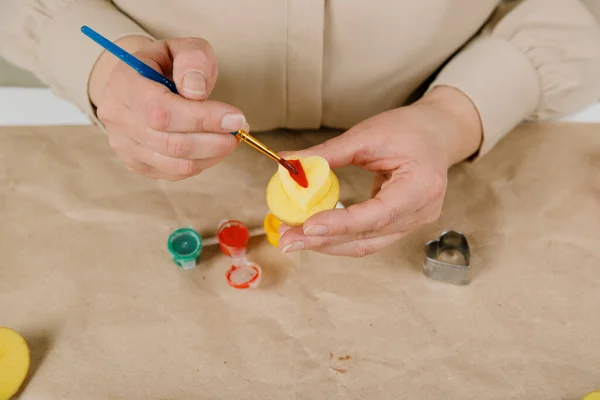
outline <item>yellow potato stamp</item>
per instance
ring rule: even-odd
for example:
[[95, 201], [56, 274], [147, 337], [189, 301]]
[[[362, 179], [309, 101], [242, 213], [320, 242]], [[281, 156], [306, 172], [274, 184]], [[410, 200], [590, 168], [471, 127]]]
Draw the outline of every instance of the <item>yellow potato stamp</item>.
[[311, 156], [303, 158], [290, 157], [286, 160], [298, 160], [306, 177], [307, 183], [306, 187], [300, 185], [284, 167], [280, 166], [267, 185], [266, 194], [267, 205], [271, 213], [283, 223], [289, 226], [300, 226], [313, 215], [322, 211], [334, 209], [339, 200], [340, 194], [340, 185], [337, 177], [325, 159], [319, 156]]

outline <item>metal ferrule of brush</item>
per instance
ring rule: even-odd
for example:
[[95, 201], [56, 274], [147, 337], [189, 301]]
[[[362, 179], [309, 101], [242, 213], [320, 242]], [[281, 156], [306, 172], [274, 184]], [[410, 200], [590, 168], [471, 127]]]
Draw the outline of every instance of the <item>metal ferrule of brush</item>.
[[277, 154], [251, 135], [243, 130], [240, 130], [234, 135], [238, 138], [257, 150], [266, 155], [276, 161], [278, 162], [282, 159]]

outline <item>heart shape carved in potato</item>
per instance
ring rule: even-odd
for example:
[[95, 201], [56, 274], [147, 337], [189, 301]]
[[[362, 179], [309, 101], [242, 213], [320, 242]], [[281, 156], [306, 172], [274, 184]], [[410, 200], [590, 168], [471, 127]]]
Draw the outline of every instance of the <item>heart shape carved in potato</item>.
[[310, 156], [303, 158], [288, 157], [288, 160], [299, 160], [304, 170], [309, 185], [305, 188], [299, 185], [290, 175], [289, 171], [281, 166], [268, 183], [266, 194], [268, 206], [273, 215], [288, 226], [300, 226], [313, 215], [318, 212], [335, 208], [339, 199], [340, 189], [339, 182], [336, 175], [331, 170], [327, 161], [319, 156]]

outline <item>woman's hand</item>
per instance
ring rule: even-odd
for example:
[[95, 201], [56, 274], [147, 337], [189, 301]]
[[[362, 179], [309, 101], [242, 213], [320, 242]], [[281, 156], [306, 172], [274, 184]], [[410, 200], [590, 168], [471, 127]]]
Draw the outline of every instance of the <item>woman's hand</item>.
[[479, 116], [475, 107], [467, 97], [457, 90], [449, 87], [437, 87], [414, 104], [377, 115], [355, 126], [343, 134], [324, 143], [295, 154], [300, 156], [319, 155], [327, 159], [332, 169], [354, 164], [376, 173], [371, 200], [343, 209], [337, 209], [316, 214], [304, 223], [303, 227], [293, 228], [283, 227], [280, 245], [284, 253], [305, 249], [333, 255], [361, 257], [377, 252], [423, 225], [437, 220], [440, 215], [446, 190], [447, 174], [449, 167], [473, 155], [479, 147], [482, 135]]
[[158, 179], [179, 180], [195, 175], [217, 163], [236, 147], [238, 142], [229, 132], [234, 132], [242, 128], [248, 129], [245, 117], [238, 108], [219, 102], [206, 100], [216, 85], [218, 73], [217, 59], [209, 43], [200, 38], [187, 38], [157, 41], [138, 36], [130, 36], [116, 42], [121, 46], [161, 73], [173, 79], [180, 95], [173, 94], [168, 88], [144, 77], [108, 53], [103, 53], [94, 67], [90, 79], [89, 96], [97, 108], [97, 115], [106, 128], [110, 145], [130, 171]]

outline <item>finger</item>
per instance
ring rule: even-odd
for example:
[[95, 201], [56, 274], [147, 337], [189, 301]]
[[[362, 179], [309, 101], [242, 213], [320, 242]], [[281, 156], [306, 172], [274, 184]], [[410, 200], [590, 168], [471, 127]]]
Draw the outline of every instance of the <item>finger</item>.
[[188, 178], [187, 176], [180, 176], [172, 175], [158, 171], [152, 167], [142, 163], [136, 161], [132, 161], [125, 164], [128, 170], [133, 173], [139, 175], [155, 180], [176, 181], [182, 180]]
[[289, 229], [293, 229], [291, 227], [286, 225], [283, 223], [282, 222], [278, 230], [278, 233], [280, 237], [284, 235]]
[[320, 253], [329, 255], [353, 257], [354, 258], [361, 258], [375, 253], [381, 251], [408, 234], [408, 233], [403, 232], [374, 238], [358, 240], [332, 246], [317, 250]]
[[123, 162], [128, 171], [139, 175], [148, 176], [152, 174], [155, 170], [150, 166], [129, 158], [124, 158]]
[[140, 144], [131, 137], [125, 134], [122, 134], [111, 129], [109, 132], [108, 139], [110, 147], [114, 150], [116, 155], [129, 171], [141, 175], [147, 175], [155, 170], [149, 165], [144, 163], [137, 159], [135, 155]]
[[193, 160], [197, 160], [218, 157], [224, 157], [235, 149], [239, 143], [235, 136], [229, 133], [171, 133], [158, 131], [148, 128], [142, 131], [138, 136], [138, 140], [154, 151], [165, 156]]
[[129, 157], [121, 157], [127, 169], [131, 172], [135, 174], [143, 176], [148, 178], [157, 180], [176, 181], [182, 180], [188, 178], [188, 176], [179, 175], [175, 175], [167, 173], [160, 171], [149, 165], [136, 160]]
[[164, 40], [153, 41], [134, 53], [133, 55], [166, 77], [171, 78], [172, 76], [172, 59], [169, 48]]
[[396, 221], [401, 220], [412, 213], [428, 200], [426, 196], [427, 190], [427, 184], [420, 179], [416, 174], [404, 173], [400, 170], [395, 172], [389, 180], [383, 184], [381, 189], [374, 198], [344, 209], [336, 209], [315, 214], [304, 223], [303, 230], [307, 236], [340, 235], [357, 234], [357, 233], [380, 230]]
[[165, 40], [167, 45], [173, 58], [173, 79], [181, 95], [188, 99], [197, 100], [205, 100], [214, 89], [218, 76], [218, 67], [217, 58], [212, 47], [206, 40], [199, 38], [182, 38], [178, 39]]
[[151, 167], [150, 171], [145, 172], [141, 175], [143, 175], [151, 179], [157, 180], [172, 181], [179, 181], [188, 178], [188, 176], [181, 176], [173, 175], [165, 173], [158, 171]]
[[119, 93], [123, 89], [117, 86], [117, 92], [116, 97], [113, 93], [112, 99], [108, 101], [103, 101], [97, 106], [96, 115], [105, 127], [108, 130], [116, 128], [124, 124], [129, 124], [133, 123], [133, 118], [130, 111], [126, 105], [122, 100], [123, 96]]
[[328, 162], [331, 168], [333, 169], [352, 164], [354, 156], [357, 150], [361, 148], [360, 137], [358, 139], [342, 134], [320, 144], [300, 151], [292, 152], [283, 152], [279, 155], [284, 158], [288, 157], [292, 155], [300, 157], [305, 157], [313, 155], [319, 156], [325, 158]]
[[374, 178], [371, 189], [370, 197], [372, 198], [376, 196], [379, 191], [380, 191], [382, 186], [389, 178], [389, 177], [382, 174], [378, 173]]
[[192, 101], [173, 93], [166, 87], [158, 83], [145, 78], [138, 74], [132, 74], [126, 84], [124, 98], [125, 104], [130, 108], [138, 122], [157, 131], [186, 133], [209, 132], [225, 133], [238, 131], [240, 129], [248, 129], [245, 117], [241, 111], [235, 107], [221, 102], [213, 101]]
[[413, 231], [419, 227], [436, 219], [440, 214], [435, 211], [439, 208], [434, 204], [425, 207], [409, 215], [401, 220], [395, 222], [382, 229], [361, 232], [344, 235], [310, 236], [305, 235], [302, 228], [291, 228], [282, 233], [279, 240], [279, 247], [282, 249], [293, 243], [303, 243], [294, 247], [301, 247], [305, 250], [317, 250], [336, 245], [351, 242], [358, 240], [374, 238], [404, 232], [408, 232]]
[[[134, 149], [139, 145], [129, 132], [128, 127], [116, 126], [111, 123], [107, 123], [106, 126], [108, 133], [107, 137], [109, 145], [116, 154], [120, 160], [128, 164], [132, 164], [136, 161], [133, 155]], [[132, 132], [135, 128], [131, 128]]]
[[137, 160], [133, 158], [127, 154], [117, 154], [117, 156], [123, 164], [128, 171], [138, 175], [142, 175], [146, 176], [150, 174], [154, 171], [154, 168]]
[[[143, 135], [132, 133], [139, 127], [133, 126], [121, 126], [116, 127], [109, 125], [110, 132], [108, 137], [110, 145], [121, 160], [131, 172], [159, 179], [172, 180], [180, 180], [197, 174], [217, 163], [223, 157], [207, 157], [201, 160], [190, 160], [179, 158], [166, 156], [158, 153], [143, 143], [140, 143], [137, 138]], [[225, 134], [213, 134], [216, 135], [227, 135]]]
[[164, 174], [173, 178], [173, 180], [178, 180], [184, 177], [189, 177], [194, 176], [211, 167], [218, 163], [223, 157], [210, 158], [199, 160], [191, 160], [166, 156], [155, 152], [146, 147], [139, 145], [133, 149], [133, 158], [138, 161], [150, 166], [159, 173]]
[[286, 230], [279, 240], [279, 247], [284, 253], [300, 250], [316, 250], [338, 244], [349, 242], [356, 239], [348, 235], [330, 236], [308, 236], [304, 235], [301, 228], [293, 228]]

